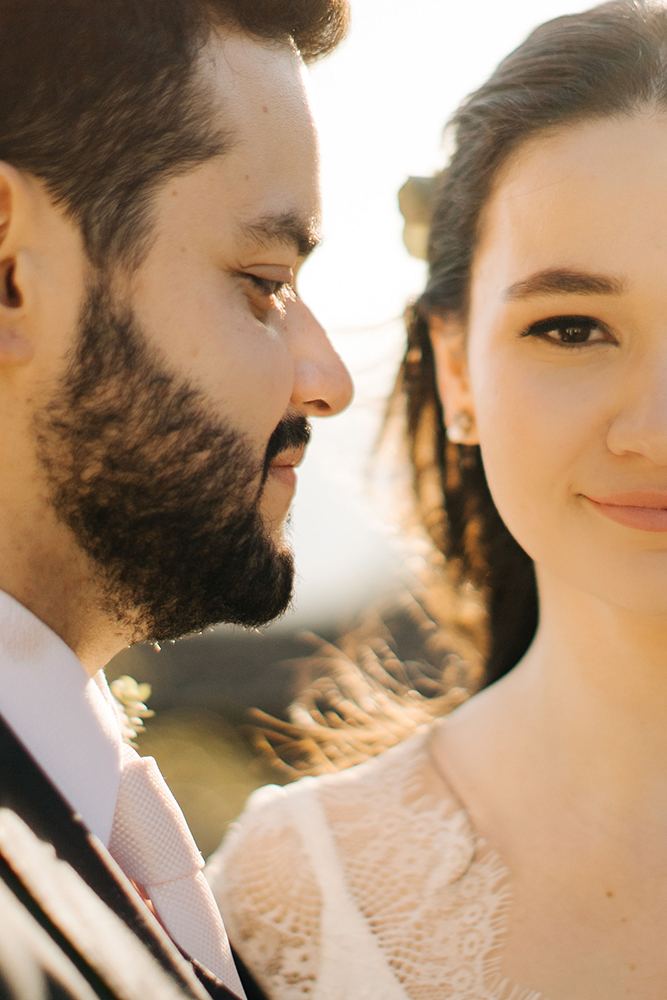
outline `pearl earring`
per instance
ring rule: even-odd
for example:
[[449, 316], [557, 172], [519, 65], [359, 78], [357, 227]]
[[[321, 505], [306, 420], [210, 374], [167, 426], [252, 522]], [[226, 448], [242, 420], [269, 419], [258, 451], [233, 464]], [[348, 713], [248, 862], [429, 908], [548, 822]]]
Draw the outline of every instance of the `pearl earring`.
[[472, 444], [468, 439], [473, 431], [475, 424], [473, 417], [468, 411], [462, 410], [455, 414], [451, 422], [446, 428], [446, 434], [449, 441], [456, 444]]

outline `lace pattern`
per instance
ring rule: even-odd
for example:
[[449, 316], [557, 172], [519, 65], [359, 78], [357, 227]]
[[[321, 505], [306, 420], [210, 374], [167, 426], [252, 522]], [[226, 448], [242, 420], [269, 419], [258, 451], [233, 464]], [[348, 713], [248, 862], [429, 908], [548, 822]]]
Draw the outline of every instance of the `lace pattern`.
[[311, 997], [319, 962], [321, 895], [281, 787], [269, 786], [254, 793], [239, 822], [233, 826], [222, 846], [209, 861], [205, 871], [220, 907], [230, 940], [269, 997], [294, 1000]]
[[[256, 794], [236, 831], [214, 857], [211, 878], [232, 941], [273, 1000], [292, 1000], [312, 996], [316, 1000], [357, 1000], [379, 996], [374, 981], [390, 969], [400, 995], [413, 1000], [545, 1000], [540, 994], [521, 989], [501, 979], [500, 967], [511, 895], [508, 873], [500, 858], [476, 836], [465, 811], [433, 768], [422, 733], [368, 762], [338, 774]], [[339, 892], [362, 916], [379, 948], [354, 956], [355, 942], [363, 935], [341, 935], [336, 962], [327, 959], [320, 932]], [[304, 829], [310, 807], [319, 809], [333, 839], [344, 875], [339, 889], [318, 878], [319, 843]], [[343, 965], [357, 968], [354, 999], [344, 989]], [[299, 805], [299, 797], [312, 799], [308, 809]]]

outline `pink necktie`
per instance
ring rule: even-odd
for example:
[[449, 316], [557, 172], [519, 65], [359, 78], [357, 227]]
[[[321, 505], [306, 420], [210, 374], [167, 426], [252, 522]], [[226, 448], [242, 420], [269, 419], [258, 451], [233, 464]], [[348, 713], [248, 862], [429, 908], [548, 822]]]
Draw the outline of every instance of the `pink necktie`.
[[153, 757], [141, 758], [131, 747], [124, 745], [120, 786], [108, 850], [128, 877], [138, 884], [150, 900], [168, 934], [191, 957], [195, 959], [241, 998], [245, 995], [232, 958], [229, 942], [217, 905], [202, 871], [204, 864], [181, 810], [165, 782]]

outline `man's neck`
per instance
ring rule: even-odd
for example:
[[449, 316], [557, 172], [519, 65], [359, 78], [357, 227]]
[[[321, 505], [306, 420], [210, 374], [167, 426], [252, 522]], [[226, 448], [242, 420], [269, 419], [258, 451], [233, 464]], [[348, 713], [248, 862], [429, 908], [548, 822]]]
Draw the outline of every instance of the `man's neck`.
[[100, 610], [102, 603], [101, 589], [94, 581], [88, 567], [82, 567], [77, 573], [74, 558], [65, 569], [57, 558], [51, 563], [47, 560], [25, 564], [9, 556], [6, 560], [3, 553], [0, 571], [0, 590], [11, 596], [46, 625], [74, 652], [90, 676], [94, 676], [115, 654], [128, 645], [128, 639], [119, 626]]

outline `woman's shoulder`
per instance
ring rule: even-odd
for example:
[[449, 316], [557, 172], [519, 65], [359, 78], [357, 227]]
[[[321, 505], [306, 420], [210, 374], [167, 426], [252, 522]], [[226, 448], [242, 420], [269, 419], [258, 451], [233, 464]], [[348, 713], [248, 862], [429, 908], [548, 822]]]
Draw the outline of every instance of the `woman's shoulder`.
[[433, 851], [441, 855], [445, 848], [453, 877], [469, 863], [474, 851], [474, 835], [467, 814], [451, 789], [435, 766], [429, 750], [432, 727], [428, 726], [400, 744], [365, 762], [335, 773], [303, 778], [285, 787], [270, 785], [259, 789], [250, 796], [244, 810], [207, 866], [208, 877], [215, 888], [226, 878], [225, 870], [243, 858], [266, 869], [267, 855], [282, 845], [283, 854], [290, 854], [292, 863], [318, 865], [312, 849], [314, 841], [306, 828], [312, 820], [328, 826], [343, 857], [361, 844], [369, 855], [382, 849], [394, 850], [397, 843], [411, 844], [426, 832]]
[[232, 943], [267, 995], [279, 1000], [295, 996], [307, 998], [317, 977], [320, 949], [320, 914], [322, 903], [318, 882], [290, 807], [292, 789], [271, 785], [259, 789], [252, 794], [243, 813], [231, 827], [224, 841], [207, 862], [205, 873], [219, 906]]
[[308, 785], [313, 779], [305, 778], [289, 786], [268, 785], [259, 788], [250, 795], [240, 816], [231, 824], [223, 841], [206, 863], [205, 874], [215, 893], [228, 893], [232, 880], [229, 869], [233, 867], [238, 871], [240, 864], [252, 866], [259, 865], [258, 871], [264, 869], [269, 859], [269, 855], [275, 854], [278, 845], [282, 846], [282, 854], [288, 857], [298, 852], [300, 843], [294, 829], [294, 818], [290, 803], [297, 786]]
[[[270, 786], [256, 791], [223, 845], [209, 863], [209, 875], [233, 943], [269, 994], [280, 1000], [309, 994], [320, 973], [324, 945], [340, 959], [354, 951], [353, 940], [340, 949], [341, 927], [348, 928], [354, 939], [360, 936], [359, 921], [371, 928], [374, 944], [364, 962], [377, 947], [391, 967], [406, 950], [415, 957], [413, 978], [449, 985], [460, 964], [457, 951], [469, 945], [462, 940], [474, 924], [480, 941], [476, 977], [482, 976], [483, 956], [497, 944], [494, 929], [506, 905], [504, 869], [493, 857], [486, 858], [465, 809], [439, 771], [430, 753], [431, 726], [375, 758], [334, 774], [304, 778], [284, 788]], [[421, 955], [422, 928], [437, 914], [439, 931], [428, 962]], [[335, 915], [336, 941], [326, 931]]]

